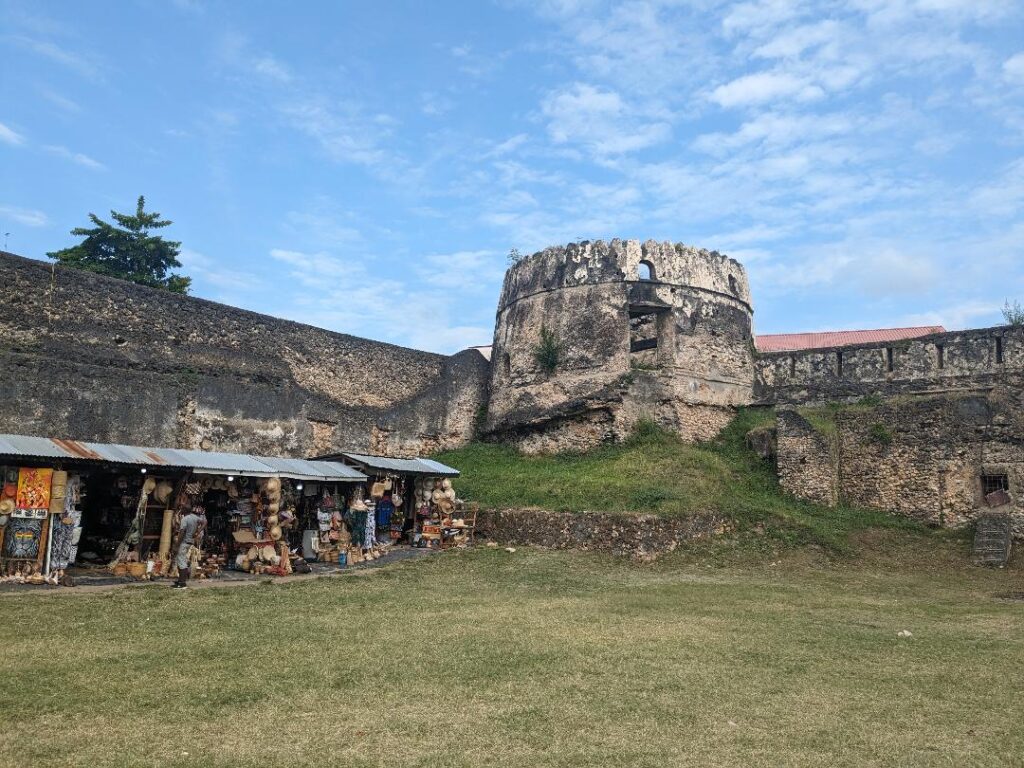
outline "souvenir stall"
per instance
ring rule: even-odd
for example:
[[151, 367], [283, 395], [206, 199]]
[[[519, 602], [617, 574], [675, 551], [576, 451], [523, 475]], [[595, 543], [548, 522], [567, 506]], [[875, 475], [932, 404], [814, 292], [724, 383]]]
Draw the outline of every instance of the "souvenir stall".
[[368, 480], [356, 493], [344, 519], [352, 537], [348, 556], [353, 562], [376, 557], [390, 544], [438, 548], [468, 543], [476, 520], [466, 521], [451, 481], [460, 474], [453, 468], [430, 459], [385, 457], [345, 452], [324, 456], [319, 459], [341, 461], [365, 474]]
[[58, 468], [8, 465], [0, 468], [0, 577], [0, 582], [26, 584], [58, 584], [64, 579], [65, 569], [75, 560], [80, 529], [81, 477]]
[[210, 578], [230, 569], [255, 574], [282, 575], [304, 567], [303, 524], [327, 515], [336, 536], [326, 536], [325, 554], [337, 565], [339, 550], [348, 546], [344, 528], [334, 522], [347, 507], [348, 489], [362, 484], [367, 477], [344, 464], [164, 448], [144, 448], [0, 434], [0, 583], [57, 584], [76, 563], [75, 575], [111, 576], [147, 579], [177, 575], [171, 550], [181, 517], [190, 509], [203, 508], [207, 519], [201, 540], [192, 551], [192, 577]]

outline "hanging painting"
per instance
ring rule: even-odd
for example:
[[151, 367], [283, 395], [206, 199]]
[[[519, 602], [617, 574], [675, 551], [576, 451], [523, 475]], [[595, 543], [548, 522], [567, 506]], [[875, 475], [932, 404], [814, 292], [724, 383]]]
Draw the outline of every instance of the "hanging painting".
[[43, 537], [43, 520], [35, 519], [12, 518], [8, 523], [4, 541], [3, 555], [5, 559], [24, 560], [37, 560], [40, 554]]
[[19, 472], [16, 507], [20, 509], [47, 510], [50, 503], [50, 493], [53, 473], [53, 469], [21, 468]]

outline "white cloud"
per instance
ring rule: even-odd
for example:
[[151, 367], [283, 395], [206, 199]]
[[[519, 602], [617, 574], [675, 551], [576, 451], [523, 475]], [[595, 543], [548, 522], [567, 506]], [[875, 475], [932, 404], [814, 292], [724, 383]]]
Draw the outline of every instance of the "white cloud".
[[44, 145], [43, 149], [51, 154], [92, 170], [107, 170], [105, 165], [87, 155], [70, 150], [66, 147], [59, 145]]
[[798, 56], [811, 48], [825, 44], [835, 40], [840, 30], [840, 24], [834, 20], [828, 20], [817, 23], [799, 26], [782, 32], [754, 50], [753, 55], [764, 58], [788, 58]]
[[[494, 330], [486, 325], [468, 325], [464, 315], [457, 324], [451, 321], [454, 302], [462, 286], [472, 278], [467, 273], [459, 280], [459, 265], [479, 278], [478, 267], [488, 262], [486, 252], [467, 252], [429, 257], [432, 268], [418, 270], [404, 279], [384, 277], [371, 258], [341, 258], [325, 251], [312, 253], [287, 249], [272, 249], [270, 257], [288, 266], [298, 289], [293, 290], [285, 282], [278, 294], [281, 304], [274, 314], [337, 331], [406, 344], [421, 349], [449, 353], [474, 345], [489, 343]], [[424, 275], [433, 276], [433, 280], [425, 280]], [[489, 308], [485, 319], [491, 320]]]
[[671, 133], [670, 125], [664, 121], [645, 119], [639, 111], [628, 108], [618, 93], [577, 82], [569, 88], [550, 94], [542, 105], [542, 112], [548, 120], [548, 133], [556, 144], [582, 144], [598, 155], [629, 153], [652, 146], [668, 139]]
[[0, 142], [8, 144], [12, 146], [19, 146], [24, 144], [25, 140], [23, 136], [9, 127], [2, 123], [0, 123]]
[[14, 221], [25, 226], [34, 227], [41, 227], [47, 225], [49, 222], [47, 215], [43, 212], [35, 209], [28, 209], [15, 206], [5, 205], [0, 205], [0, 220], [7, 219]]
[[726, 108], [761, 104], [767, 102], [785, 99], [794, 99], [798, 101], [809, 101], [819, 99], [824, 96], [824, 91], [818, 86], [805, 79], [796, 77], [790, 74], [774, 72], [761, 72], [742, 76], [714, 89], [710, 97], [712, 101]]
[[280, 83], [288, 83], [292, 81], [292, 76], [289, 70], [284, 64], [268, 54], [264, 54], [253, 58], [250, 63], [252, 71], [257, 74]]
[[1002, 66], [1004, 77], [1009, 81], [1016, 84], [1024, 85], [1024, 51], [1014, 55], [1005, 61]]
[[91, 80], [99, 80], [102, 76], [102, 66], [91, 56], [71, 49], [51, 41], [24, 36], [15, 35], [7, 38], [36, 54], [46, 58], [70, 69]]

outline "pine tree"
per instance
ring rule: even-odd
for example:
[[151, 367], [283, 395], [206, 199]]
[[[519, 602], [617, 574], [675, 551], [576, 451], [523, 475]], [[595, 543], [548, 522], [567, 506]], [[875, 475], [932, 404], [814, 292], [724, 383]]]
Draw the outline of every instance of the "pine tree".
[[161, 213], [144, 211], [145, 199], [139, 195], [135, 214], [131, 215], [110, 211], [116, 225], [102, 220], [91, 212], [88, 216], [95, 226], [91, 228], [75, 228], [70, 234], [85, 238], [81, 243], [65, 249], [48, 253], [48, 257], [65, 266], [93, 272], [179, 293], [187, 293], [192, 279], [169, 271], [182, 266], [177, 258], [180, 252], [180, 242], [165, 240], [160, 235], [151, 235], [149, 231], [171, 226], [171, 221], [161, 219]]

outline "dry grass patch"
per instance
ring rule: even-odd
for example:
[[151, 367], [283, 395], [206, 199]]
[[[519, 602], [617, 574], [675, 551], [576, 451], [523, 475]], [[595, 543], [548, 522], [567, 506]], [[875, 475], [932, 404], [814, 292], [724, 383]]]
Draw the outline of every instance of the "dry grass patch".
[[[74, 766], [331, 764], [356, 766], [827, 765], [1017, 765], [1024, 750], [1024, 610], [992, 595], [1024, 588], [1020, 574], [963, 568], [941, 574], [843, 563], [824, 566], [792, 558], [771, 569], [762, 563], [719, 567], [681, 555], [648, 567], [582, 553], [477, 551], [427, 558], [368, 576], [246, 589], [199, 590], [183, 595], [156, 588], [67, 597], [2, 597], [4, 658], [0, 672], [0, 765]], [[915, 634], [909, 641], [895, 637], [905, 627]]]

